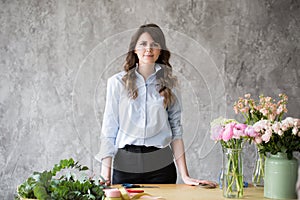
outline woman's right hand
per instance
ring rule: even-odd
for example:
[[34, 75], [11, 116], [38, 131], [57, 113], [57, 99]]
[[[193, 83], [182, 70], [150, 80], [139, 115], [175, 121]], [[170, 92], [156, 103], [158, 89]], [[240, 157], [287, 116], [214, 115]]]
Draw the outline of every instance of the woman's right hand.
[[104, 181], [101, 180], [100, 183], [102, 185], [110, 186], [111, 185], [111, 181], [107, 179], [104, 178]]
[[103, 159], [102, 158], [101, 173], [101, 177], [105, 180], [103, 181], [102, 181], [99, 183], [104, 184], [108, 186], [111, 185], [111, 169], [112, 157], [107, 157]]

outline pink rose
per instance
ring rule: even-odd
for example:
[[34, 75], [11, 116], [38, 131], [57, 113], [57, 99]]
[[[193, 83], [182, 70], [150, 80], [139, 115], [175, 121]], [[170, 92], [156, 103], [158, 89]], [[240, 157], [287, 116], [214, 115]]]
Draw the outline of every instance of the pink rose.
[[289, 124], [282, 124], [281, 127], [282, 130], [285, 131], [289, 128], [288, 125]]
[[278, 122], [274, 122], [273, 126], [272, 124], [272, 128], [276, 134], [277, 133], [278, 133], [280, 129], [280, 123]]
[[255, 137], [254, 142], [257, 144], [261, 144], [262, 142], [262, 141], [261, 137], [257, 136], [259, 137]]
[[295, 117], [293, 125], [296, 127], [300, 127], [300, 119], [296, 119]]
[[268, 130], [267, 131], [266, 129], [265, 134], [263, 134], [261, 138], [265, 143], [269, 142], [270, 139], [272, 135], [272, 131]]
[[292, 133], [295, 135], [297, 135], [298, 131], [298, 129], [299, 128], [295, 127], [292, 129]]

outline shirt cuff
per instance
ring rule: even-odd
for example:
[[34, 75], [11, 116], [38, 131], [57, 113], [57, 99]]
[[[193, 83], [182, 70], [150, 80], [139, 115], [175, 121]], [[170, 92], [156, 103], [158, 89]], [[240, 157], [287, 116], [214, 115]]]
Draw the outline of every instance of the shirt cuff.
[[99, 153], [95, 155], [95, 159], [101, 162], [102, 160], [103, 159], [107, 157], [114, 157], [114, 156], [116, 152], [116, 148], [114, 144], [115, 139], [113, 138], [102, 138], [101, 140], [100, 151]]

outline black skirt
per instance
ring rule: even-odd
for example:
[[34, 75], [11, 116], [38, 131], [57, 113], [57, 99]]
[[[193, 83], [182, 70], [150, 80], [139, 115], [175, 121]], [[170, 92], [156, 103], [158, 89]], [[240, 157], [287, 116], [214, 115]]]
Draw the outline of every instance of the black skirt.
[[113, 184], [130, 183], [146, 183], [169, 184], [176, 183], [177, 176], [175, 164], [174, 164], [172, 151], [170, 147], [162, 148], [151, 147], [130, 145], [127, 145], [123, 148], [119, 149], [114, 159], [113, 168]]

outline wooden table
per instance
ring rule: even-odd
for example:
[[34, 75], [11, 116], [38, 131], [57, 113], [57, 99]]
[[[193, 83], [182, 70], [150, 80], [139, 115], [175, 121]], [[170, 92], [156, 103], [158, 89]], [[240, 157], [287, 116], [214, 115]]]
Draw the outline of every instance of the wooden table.
[[[141, 189], [145, 191], [145, 192], [154, 196], [158, 196], [161, 197], [166, 200], [220, 200], [225, 199], [230, 200], [222, 196], [222, 191], [220, 188], [210, 189], [201, 188], [198, 186], [191, 186], [183, 184], [151, 184], [150, 186], [157, 186], [160, 188], [138, 188], [136, 189]], [[256, 200], [266, 199], [268, 198], [264, 198], [263, 189], [264, 188], [249, 187], [248, 188], [244, 188], [244, 195], [243, 199]], [[145, 184], [145, 187], [149, 185]]]

